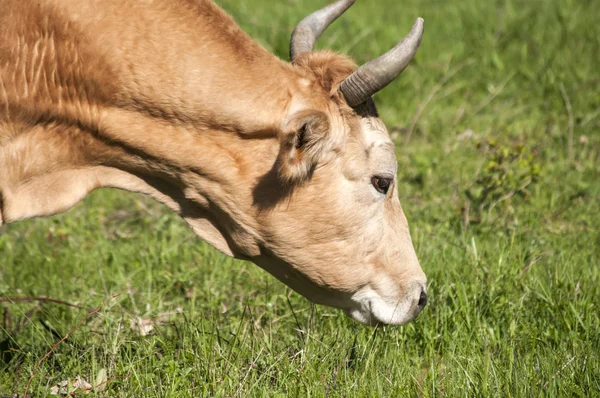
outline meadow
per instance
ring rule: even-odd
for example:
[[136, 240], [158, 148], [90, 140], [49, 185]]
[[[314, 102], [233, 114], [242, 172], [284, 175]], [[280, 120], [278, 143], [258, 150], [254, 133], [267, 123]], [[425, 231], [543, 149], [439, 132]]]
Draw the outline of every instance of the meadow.
[[[416, 58], [399, 79], [374, 97], [397, 146], [399, 194], [411, 227], [415, 248], [429, 281], [429, 304], [415, 322], [402, 327], [364, 327], [337, 311], [312, 304], [251, 263], [229, 259], [198, 239], [180, 219], [145, 197], [116, 191], [97, 191], [66, 214], [7, 225], [0, 232], [0, 397], [24, 392], [28, 383], [32, 396], [84, 394], [89, 386], [98, 386], [86, 396], [109, 397], [165, 397], [234, 396], [297, 397], [376, 396], [473, 397], [600, 396], [600, 7], [593, 0], [451, 0], [360, 0], [324, 33], [317, 46], [348, 53], [361, 64], [391, 48], [410, 28], [417, 15], [425, 19], [425, 35]], [[220, 0], [221, 4], [257, 42], [287, 59], [289, 36], [296, 22], [326, 1]]]

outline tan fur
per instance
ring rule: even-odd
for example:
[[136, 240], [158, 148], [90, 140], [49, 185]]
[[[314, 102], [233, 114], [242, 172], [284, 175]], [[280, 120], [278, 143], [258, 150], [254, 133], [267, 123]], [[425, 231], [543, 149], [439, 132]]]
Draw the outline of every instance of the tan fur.
[[226, 254], [253, 261], [311, 300], [341, 308], [360, 321], [402, 323], [411, 318], [413, 303], [403, 316], [364, 315], [374, 303], [374, 294], [391, 306], [410, 301], [424, 288], [425, 279], [417, 261], [395, 191], [386, 197], [375, 192], [369, 182], [372, 174], [384, 170], [395, 174], [395, 153], [384, 144], [392, 144], [372, 106], [357, 110], [349, 108], [337, 90], [339, 85], [356, 67], [350, 58], [326, 51], [304, 54], [289, 65], [258, 46], [219, 7], [206, 0], [3, 0], [0, 4], [0, 224], [66, 211], [96, 188], [111, 187], [148, 194], [182, 216], [198, 235]]

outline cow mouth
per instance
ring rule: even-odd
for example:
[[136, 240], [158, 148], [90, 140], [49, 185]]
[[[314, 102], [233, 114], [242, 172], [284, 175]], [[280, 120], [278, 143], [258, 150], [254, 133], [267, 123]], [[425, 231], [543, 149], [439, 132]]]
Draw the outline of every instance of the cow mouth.
[[377, 326], [382, 326], [386, 323], [381, 322], [374, 318], [371, 312], [366, 312], [361, 310], [353, 309], [343, 309], [344, 313], [349, 317], [358, 322], [364, 325], [376, 327]]

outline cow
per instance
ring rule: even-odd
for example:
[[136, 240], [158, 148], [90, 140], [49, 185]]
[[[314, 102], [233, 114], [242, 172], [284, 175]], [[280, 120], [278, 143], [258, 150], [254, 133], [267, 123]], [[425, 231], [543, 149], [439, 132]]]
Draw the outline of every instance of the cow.
[[0, 2], [0, 224], [66, 211], [95, 189], [106, 187], [147, 194], [181, 216], [199, 237], [226, 255], [253, 262], [314, 303], [339, 308], [359, 323], [401, 325], [415, 318], [427, 303], [426, 278], [419, 264], [399, 198], [395, 147], [371, 97], [397, 77], [415, 55], [423, 34], [423, 20], [418, 18], [408, 35], [383, 55], [359, 67], [348, 56], [327, 50], [312, 51], [316, 40], [327, 27], [353, 4], [354, 0], [338, 0], [304, 18], [291, 33], [290, 62], [280, 59], [257, 44], [219, 6], [208, 0], [4, 0]]

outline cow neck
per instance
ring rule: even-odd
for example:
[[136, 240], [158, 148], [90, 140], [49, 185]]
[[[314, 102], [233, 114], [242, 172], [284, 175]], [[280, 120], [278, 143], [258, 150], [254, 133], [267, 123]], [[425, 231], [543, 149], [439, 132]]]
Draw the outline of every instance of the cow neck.
[[[247, 259], [260, 254], [258, 226], [252, 201], [254, 188], [259, 180], [273, 168], [279, 147], [277, 134], [286, 117], [292, 101], [304, 88], [305, 80], [298, 70], [264, 50], [239, 30], [239, 36], [247, 39], [242, 42], [223, 41], [222, 35], [214, 35], [215, 39], [198, 45], [192, 42], [185, 44], [185, 50], [170, 53], [174, 56], [145, 62], [141, 53], [134, 58], [135, 48], [126, 50], [121, 59], [128, 63], [126, 70], [135, 76], [121, 76], [121, 88], [101, 114], [98, 132], [105, 139], [122, 148], [124, 154], [117, 162], [117, 167], [135, 175], [144, 181], [143, 192], [166, 204], [182, 216], [197, 234], [226, 254]], [[159, 41], [156, 46], [173, 43]], [[163, 75], [164, 70], [171, 71], [168, 76]], [[184, 53], [185, 59], [178, 58]]]

